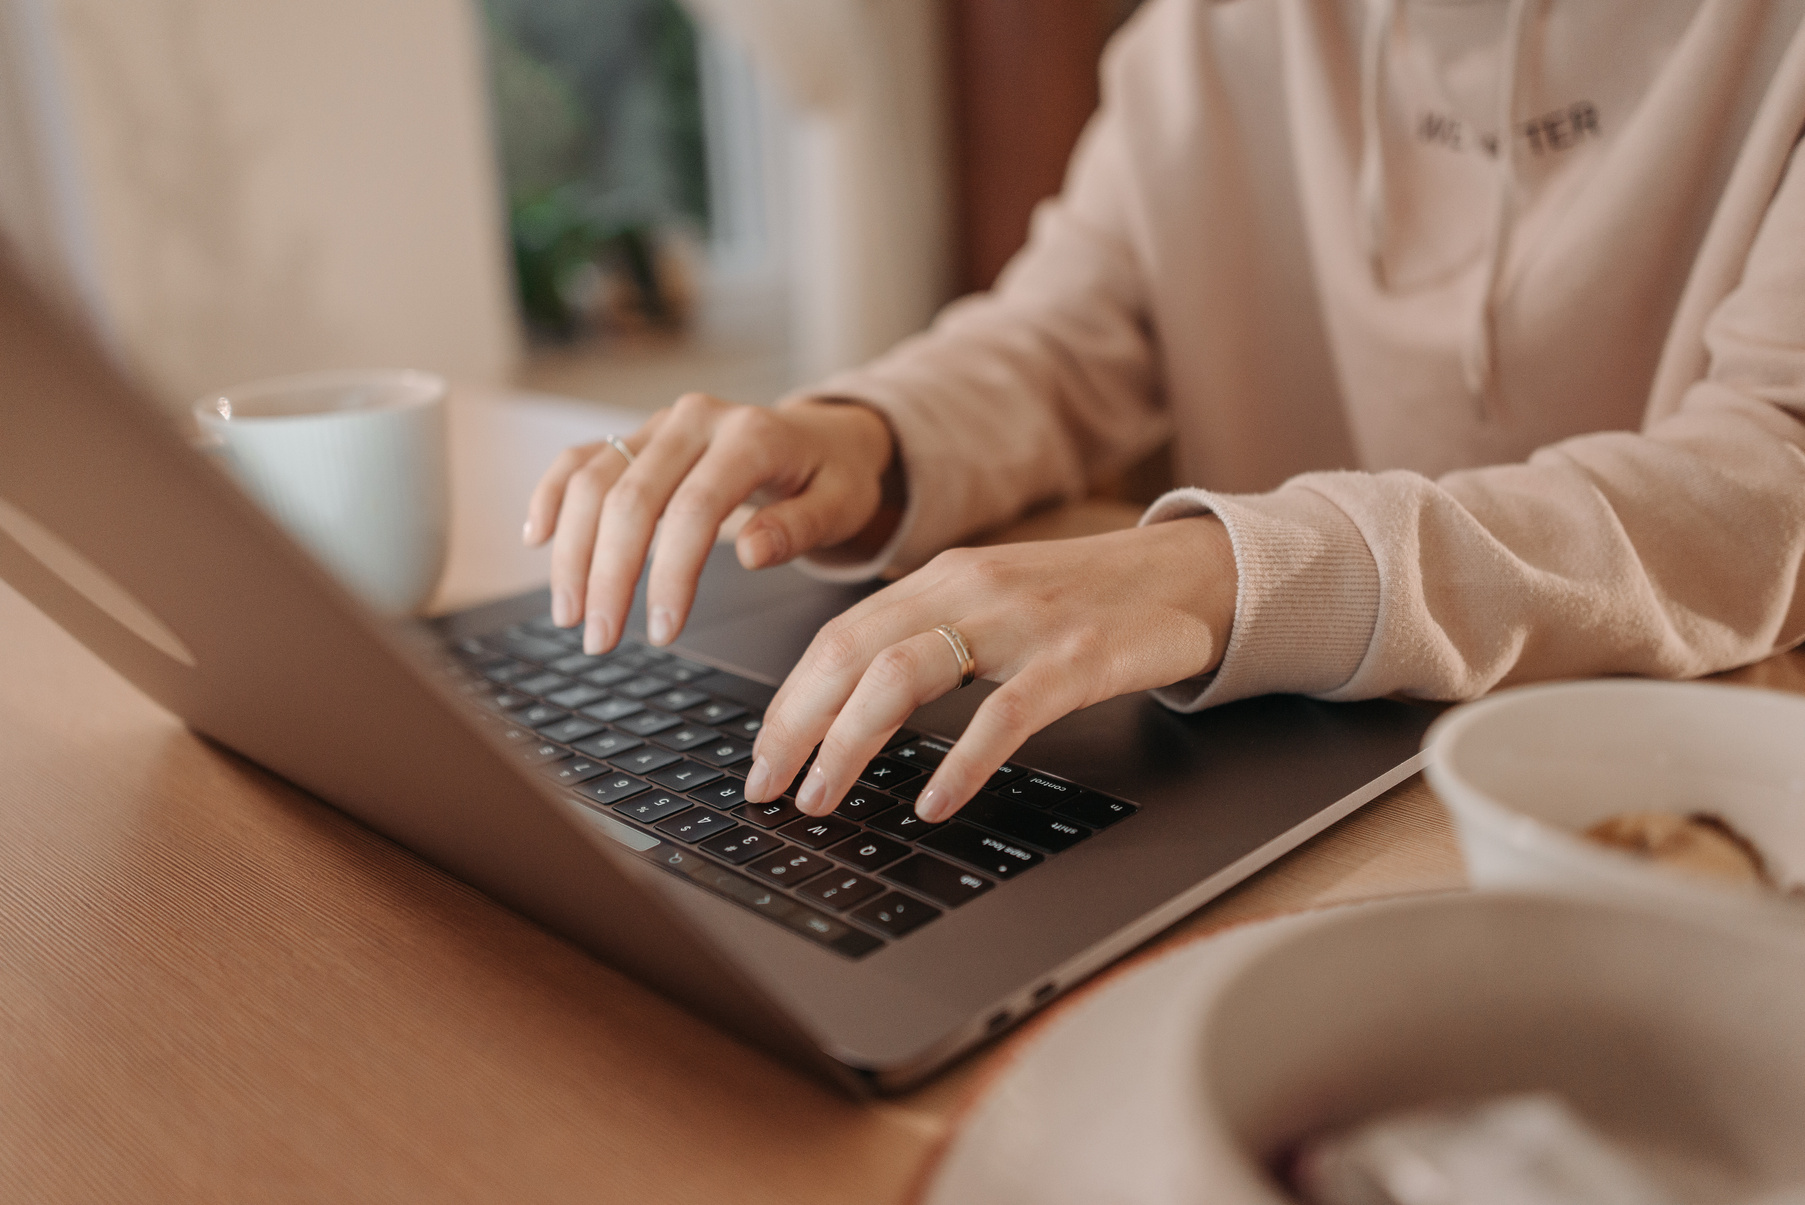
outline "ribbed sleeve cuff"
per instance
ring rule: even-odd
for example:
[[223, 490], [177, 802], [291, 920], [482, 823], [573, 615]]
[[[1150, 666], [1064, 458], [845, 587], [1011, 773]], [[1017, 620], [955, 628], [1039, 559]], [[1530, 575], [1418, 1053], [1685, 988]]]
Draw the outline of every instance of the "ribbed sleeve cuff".
[[1224, 658], [1215, 672], [1155, 691], [1155, 697], [1172, 709], [1188, 712], [1242, 698], [1271, 693], [1330, 694], [1354, 676], [1368, 652], [1379, 614], [1380, 582], [1376, 562], [1358, 527], [1337, 505], [1309, 487], [1293, 483], [1264, 495], [1224, 495], [1197, 489], [1178, 489], [1159, 498], [1140, 520], [1144, 524], [1214, 513], [1223, 521], [1231, 538], [1238, 574], [1236, 613]]

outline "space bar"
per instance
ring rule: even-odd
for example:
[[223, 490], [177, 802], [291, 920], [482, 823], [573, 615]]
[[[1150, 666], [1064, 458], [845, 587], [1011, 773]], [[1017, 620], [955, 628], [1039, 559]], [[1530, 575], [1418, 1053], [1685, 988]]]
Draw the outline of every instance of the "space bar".
[[751, 910], [770, 917], [794, 931], [849, 957], [859, 957], [882, 944], [880, 940], [797, 903], [743, 876], [669, 843], [661, 843], [654, 849], [643, 851], [641, 856]]

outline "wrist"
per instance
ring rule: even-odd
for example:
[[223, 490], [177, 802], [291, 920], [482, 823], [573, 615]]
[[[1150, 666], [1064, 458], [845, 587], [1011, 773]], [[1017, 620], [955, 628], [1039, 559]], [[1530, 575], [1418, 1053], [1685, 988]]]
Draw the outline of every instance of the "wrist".
[[1225, 525], [1217, 516], [1210, 514], [1170, 520], [1135, 529], [1137, 535], [1146, 540], [1159, 565], [1149, 578], [1166, 584], [1161, 604], [1183, 618], [1193, 633], [1196, 653], [1184, 679], [1213, 672], [1220, 666], [1234, 626], [1239, 579], [1232, 541]]

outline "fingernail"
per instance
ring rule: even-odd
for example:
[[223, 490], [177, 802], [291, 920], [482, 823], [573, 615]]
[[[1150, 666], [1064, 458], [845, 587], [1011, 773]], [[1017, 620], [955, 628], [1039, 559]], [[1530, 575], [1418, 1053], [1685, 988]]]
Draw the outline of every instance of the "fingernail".
[[610, 628], [606, 620], [596, 615], [591, 615], [588, 620], [584, 634], [583, 651], [591, 655], [599, 654], [605, 650], [609, 642]]
[[523, 542], [530, 545], [534, 540], [534, 526], [530, 519], [523, 523], [522, 534]]
[[746, 555], [743, 563], [748, 568], [761, 568], [768, 564], [775, 554], [774, 541], [770, 533], [760, 529], [743, 537], [743, 541]]
[[567, 589], [557, 589], [553, 595], [552, 616], [555, 624], [560, 627], [570, 627], [579, 621], [574, 593]]
[[675, 635], [676, 620], [673, 610], [663, 606], [653, 606], [650, 610], [648, 622], [648, 633], [651, 643], [655, 645], [666, 645]]
[[772, 774], [769, 764], [763, 757], [757, 757], [749, 773], [743, 790], [745, 797], [752, 802], [766, 802]]
[[814, 814], [814, 810], [823, 800], [825, 792], [825, 773], [818, 762], [808, 773], [797, 796], [797, 808], [805, 813]]
[[949, 792], [937, 786], [930, 786], [923, 790], [916, 802], [916, 814], [921, 821], [928, 823], [938, 823], [947, 809], [950, 799]]

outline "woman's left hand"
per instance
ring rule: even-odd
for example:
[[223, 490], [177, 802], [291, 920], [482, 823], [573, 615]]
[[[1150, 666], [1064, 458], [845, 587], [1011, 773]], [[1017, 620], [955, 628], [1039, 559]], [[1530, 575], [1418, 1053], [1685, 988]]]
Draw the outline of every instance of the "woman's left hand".
[[1215, 516], [1203, 516], [1078, 539], [952, 550], [824, 625], [769, 707], [744, 792], [760, 803], [783, 794], [817, 742], [821, 750], [798, 791], [797, 807], [818, 816], [831, 811], [915, 708], [959, 686], [960, 660], [936, 626], [951, 625], [965, 639], [978, 676], [1001, 684], [983, 703], [916, 801], [923, 820], [943, 821], [965, 803], [1029, 736], [1061, 716], [1116, 695], [1167, 685], [1213, 670], [1221, 660], [1233, 618], [1238, 577], [1227, 531]]

